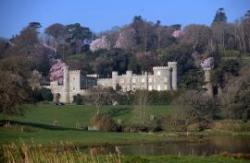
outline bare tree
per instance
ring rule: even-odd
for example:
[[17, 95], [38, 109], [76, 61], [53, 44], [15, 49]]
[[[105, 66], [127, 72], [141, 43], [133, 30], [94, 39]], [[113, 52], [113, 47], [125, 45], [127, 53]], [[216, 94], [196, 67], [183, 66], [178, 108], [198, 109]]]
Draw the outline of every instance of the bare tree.
[[221, 94], [219, 97], [221, 109], [223, 113], [226, 118], [241, 119], [247, 120], [250, 116], [250, 76], [249, 67], [247, 66], [243, 68], [242, 68], [239, 74], [239, 76], [235, 77], [236, 76], [232, 76], [229, 78], [227, 83], [223, 89]]
[[0, 113], [6, 114], [7, 115], [18, 114], [22, 113], [22, 110], [20, 110], [20, 107], [17, 107], [21, 104], [28, 98], [28, 93], [26, 89], [27, 83], [27, 81], [21, 76], [17, 74], [13, 74], [12, 72], [8, 71], [0, 71], [0, 77], [1, 75], [0, 82]]
[[190, 25], [186, 27], [185, 27], [184, 31], [185, 35], [182, 37], [181, 41], [190, 45], [192, 45], [193, 49], [197, 51], [202, 52], [207, 48], [209, 44], [211, 39], [212, 33], [211, 29], [207, 26], [201, 25]]
[[149, 98], [148, 97], [148, 91], [146, 90], [139, 90], [141, 91], [137, 91], [135, 95], [134, 112], [134, 120], [139, 124], [143, 124], [143, 125], [147, 122], [148, 118], [149, 118], [147, 114], [147, 109], [146, 111], [147, 107]]
[[186, 127], [191, 124], [196, 123], [200, 124], [200, 123], [204, 122], [208, 122], [212, 120], [216, 112], [216, 103], [214, 99], [210, 97], [209, 96], [206, 92], [202, 91], [190, 90], [188, 90], [176, 99], [173, 103], [174, 109], [174, 114], [173, 112], [172, 119], [177, 123], [175, 124], [180, 123]]

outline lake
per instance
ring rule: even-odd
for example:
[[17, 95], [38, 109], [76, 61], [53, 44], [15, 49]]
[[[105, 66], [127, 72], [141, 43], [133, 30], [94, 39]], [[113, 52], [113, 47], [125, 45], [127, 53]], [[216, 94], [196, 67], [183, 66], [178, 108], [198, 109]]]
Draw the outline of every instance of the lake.
[[118, 150], [121, 154], [128, 155], [169, 155], [167, 154], [174, 155], [202, 155], [206, 156], [211, 155], [225, 153], [223, 152], [232, 153], [239, 153], [250, 154], [250, 136], [215, 136], [213, 137], [200, 137], [184, 138], [181, 140], [177, 140], [169, 141], [158, 143], [146, 143], [138, 144], [116, 145], [95, 146], [89, 147], [79, 147], [81, 151], [88, 152], [92, 152], [94, 151], [98, 153], [108, 154], [109, 153], [114, 153]]

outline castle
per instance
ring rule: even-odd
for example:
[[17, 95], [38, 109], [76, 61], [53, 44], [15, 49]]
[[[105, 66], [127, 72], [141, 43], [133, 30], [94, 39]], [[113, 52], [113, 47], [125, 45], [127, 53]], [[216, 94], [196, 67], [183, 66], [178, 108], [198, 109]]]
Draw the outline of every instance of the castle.
[[73, 101], [74, 96], [78, 94], [82, 95], [86, 95], [89, 88], [96, 86], [96, 78], [94, 77], [82, 75], [80, 70], [69, 70], [69, 67], [66, 65], [65, 64], [62, 68], [63, 72], [63, 80], [61, 84], [58, 80], [52, 81], [50, 83], [49, 89], [50, 88], [53, 95], [53, 99], [54, 101], [58, 101], [62, 103], [72, 103]]
[[120, 75], [118, 75], [118, 72], [114, 71], [112, 73], [112, 78], [100, 79], [97, 80], [97, 85], [104, 87], [111, 87], [115, 90], [119, 87], [120, 87], [122, 91], [126, 92], [127, 91], [143, 90], [147, 90], [151, 91], [153, 90], [160, 91], [173, 90], [177, 90], [177, 63], [175, 62], [168, 62], [168, 66], [153, 67], [153, 74], [148, 74], [147, 72], [143, 74], [139, 75], [133, 74], [132, 71], [126, 71], [126, 74]]
[[[57, 80], [52, 80], [49, 87], [54, 97], [54, 101], [58, 101], [64, 103], [72, 103], [74, 96], [78, 94], [83, 95], [88, 94], [88, 90], [93, 87], [98, 86], [105, 88], [110, 87], [116, 90], [120, 87], [122, 91], [126, 92], [128, 91], [143, 90], [147, 90], [151, 91], [154, 90], [158, 91], [177, 90], [177, 62], [168, 62], [168, 66], [153, 67], [153, 74], [145, 73], [140, 75], [134, 74], [130, 71], [126, 71], [126, 74], [120, 75], [115, 71], [112, 72], [112, 78], [108, 78], [98, 79], [97, 76], [89, 75], [82, 75], [80, 70], [69, 70], [69, 68], [66, 64], [62, 64], [62, 66], [58, 68], [58, 66], [55, 68], [61, 73], [62, 79], [61, 83]], [[58, 73], [55, 74], [58, 75]]]

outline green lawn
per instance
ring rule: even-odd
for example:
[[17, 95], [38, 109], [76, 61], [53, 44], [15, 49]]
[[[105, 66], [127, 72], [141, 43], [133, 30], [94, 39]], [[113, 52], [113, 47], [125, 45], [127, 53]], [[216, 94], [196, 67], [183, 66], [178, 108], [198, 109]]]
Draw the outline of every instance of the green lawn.
[[[0, 128], [0, 143], [13, 142], [13, 141], [20, 142], [20, 140], [25, 141], [33, 141], [37, 143], [56, 143], [62, 141], [69, 141], [73, 143], [80, 144], [103, 144], [107, 143], [111, 144], [145, 142], [146, 141], [148, 142], [164, 140], [167, 138], [155, 134], [143, 133], [135, 133], [95, 132], [80, 130], [76, 127], [77, 125], [86, 126], [88, 125], [91, 118], [96, 112], [96, 108], [94, 106], [76, 105], [69, 105], [59, 106], [52, 104], [42, 104], [32, 105], [28, 105], [24, 105], [22, 106], [26, 113], [22, 116], [5, 117], [7, 116], [0, 115], [0, 120], [6, 119], [11, 120], [17, 121], [19, 125], [13, 125], [9, 128]], [[133, 117], [133, 106], [103, 106], [102, 111], [110, 115], [115, 119], [120, 119], [126, 123]], [[148, 113], [154, 115], [161, 115], [168, 114], [170, 110], [171, 110], [169, 106], [148, 106], [147, 109]], [[52, 125], [57, 120], [57, 126]]]
[[[69, 105], [59, 106], [52, 104], [44, 104], [30, 105], [31, 104], [22, 106], [26, 113], [22, 116], [6, 117], [0, 114], [0, 120], [8, 118], [8, 119], [23, 122], [36, 123], [41, 124], [52, 125], [56, 121], [58, 125], [63, 127], [74, 128], [78, 125], [87, 126], [92, 116], [96, 113], [96, 109], [94, 106], [76, 105]], [[107, 113], [115, 119], [120, 119], [126, 123], [133, 117], [133, 106], [103, 106], [101, 110], [106, 113]], [[147, 106], [147, 112], [152, 115], [164, 115], [168, 114], [170, 110], [170, 106]]]
[[[24, 142], [31, 145], [42, 144], [53, 147], [61, 144], [76, 145], [88, 145], [93, 146], [93, 145], [116, 144], [134, 144], [173, 141], [182, 141], [184, 137], [176, 133], [130, 133], [108, 132], [87, 131], [76, 128], [76, 124], [88, 125], [90, 119], [96, 112], [95, 106], [71, 105], [58, 106], [51, 104], [42, 104], [32, 105], [28, 104], [22, 106], [25, 111], [24, 116], [19, 116], [7, 117], [0, 114], [0, 120], [8, 119], [18, 122], [8, 127], [0, 127], [0, 144], [12, 143], [19, 144]], [[126, 155], [122, 157], [122, 162], [134, 163], [135, 162], [141, 163], [150, 162], [187, 162], [193, 163], [198, 162], [241, 162], [246, 162], [248, 161], [237, 159], [227, 158], [220, 156], [211, 156], [207, 157], [199, 156], [180, 156], [182, 157], [174, 156], [132, 156]], [[120, 119], [126, 123], [132, 118], [134, 113], [132, 106], [103, 106], [102, 111], [112, 116], [115, 120]], [[151, 115], [165, 115], [169, 114], [171, 110], [171, 106], [147, 106], [147, 112]], [[58, 121], [58, 126], [53, 126], [54, 121]], [[193, 139], [196, 140], [198, 135], [194, 135]]]
[[33, 142], [36, 144], [56, 144], [60, 142], [69, 142], [75, 144], [87, 145], [110, 144], [127, 144], [151, 142], [155, 142], [164, 141], [176, 139], [179, 139], [175, 137], [167, 137], [163, 135], [159, 134], [143, 133], [125, 133], [109, 132], [87, 131], [62, 130], [55, 130], [39, 129], [33, 128], [27, 131], [21, 131], [19, 127], [14, 129], [3, 129], [5, 128], [0, 129], [0, 143], [9, 143], [13, 142], [20, 143], [24, 142], [28, 143]]

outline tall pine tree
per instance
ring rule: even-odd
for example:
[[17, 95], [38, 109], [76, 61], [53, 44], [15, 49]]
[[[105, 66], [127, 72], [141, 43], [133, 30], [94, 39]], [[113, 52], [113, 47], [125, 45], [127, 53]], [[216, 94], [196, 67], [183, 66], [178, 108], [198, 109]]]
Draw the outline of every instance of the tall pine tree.
[[227, 18], [226, 14], [224, 10], [224, 8], [219, 8], [216, 13], [213, 21], [212, 24], [219, 23], [226, 23], [227, 22]]

